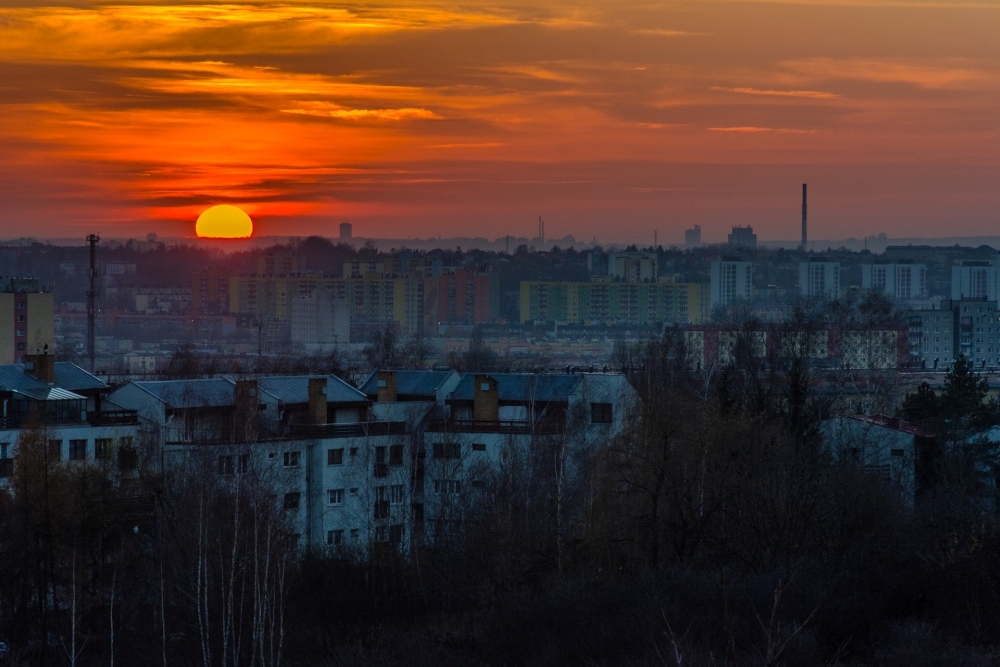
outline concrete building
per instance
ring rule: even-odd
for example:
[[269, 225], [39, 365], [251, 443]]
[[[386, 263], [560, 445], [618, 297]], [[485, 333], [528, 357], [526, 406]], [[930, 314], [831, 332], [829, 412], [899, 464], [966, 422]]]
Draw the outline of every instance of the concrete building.
[[0, 278], [0, 364], [9, 364], [22, 362], [26, 355], [47, 351], [54, 354], [55, 324], [55, 312], [53, 292], [40, 290], [37, 279]]
[[997, 268], [993, 263], [983, 260], [963, 260], [960, 264], [952, 266], [951, 283], [951, 296], [952, 300], [985, 298], [996, 303], [998, 297], [997, 280]]
[[951, 302], [956, 312], [958, 331], [956, 351], [971, 361], [976, 368], [1000, 366], [1000, 315], [996, 301], [984, 297], [980, 299], [965, 299]]
[[593, 277], [608, 277], [613, 280], [625, 282], [656, 282], [659, 276], [658, 271], [658, 261], [656, 253], [634, 252], [623, 252], [607, 253], [594, 251], [588, 254], [588, 269]]
[[690, 248], [700, 247], [701, 243], [701, 229], [700, 225], [696, 225], [691, 229], [685, 230], [684, 243], [685, 247]]
[[732, 248], [751, 249], [755, 249], [757, 245], [757, 237], [753, 230], [752, 226], [733, 226], [731, 232], [728, 236], [728, 243]]
[[665, 281], [654, 283], [590, 282], [555, 282], [525, 281], [520, 283], [520, 319], [522, 323], [538, 321], [552, 321], [571, 324], [590, 325], [621, 323], [632, 325], [651, 325], [662, 324], [675, 325], [698, 324], [707, 320], [710, 314], [708, 285], [704, 283], [680, 283]]
[[341, 241], [346, 241], [352, 239], [353, 231], [352, 224], [346, 222], [340, 224], [339, 229], [339, 237]]
[[927, 270], [926, 265], [913, 263], [896, 263], [892, 264], [862, 264], [862, 289], [878, 291], [895, 300], [902, 301], [927, 298]]
[[350, 306], [346, 298], [338, 294], [333, 293], [324, 285], [316, 288], [311, 295], [297, 297], [292, 301], [291, 316], [291, 340], [293, 344], [309, 347], [327, 347], [350, 342]]
[[726, 258], [711, 262], [711, 288], [710, 306], [712, 310], [741, 302], [749, 302], [753, 296], [753, 267], [752, 262]]
[[0, 488], [4, 488], [13, 472], [13, 462], [21, 436], [26, 432], [34, 432], [44, 439], [44, 455], [52, 462], [66, 462], [72, 466], [92, 465], [114, 471], [119, 480], [137, 479], [140, 462], [136, 413], [119, 407], [107, 399], [110, 389], [104, 382], [74, 364], [63, 362], [55, 363], [53, 355], [28, 355], [24, 364], [0, 365], [0, 403], [3, 407], [0, 417]]
[[951, 300], [943, 300], [938, 309], [913, 309], [906, 311], [910, 360], [912, 366], [933, 370], [942, 369], [954, 362], [957, 357], [956, 347], [958, 338], [957, 312]]
[[819, 262], [811, 261], [799, 263], [799, 292], [801, 296], [811, 298], [835, 299], [839, 297], [840, 287], [840, 262]]
[[822, 426], [824, 439], [832, 454], [843, 464], [856, 466], [874, 476], [908, 505], [913, 506], [916, 496], [916, 464], [921, 451], [933, 445], [933, 435], [923, 431], [918, 427], [900, 419], [883, 415], [858, 415], [849, 417], [841, 417], [825, 421]]

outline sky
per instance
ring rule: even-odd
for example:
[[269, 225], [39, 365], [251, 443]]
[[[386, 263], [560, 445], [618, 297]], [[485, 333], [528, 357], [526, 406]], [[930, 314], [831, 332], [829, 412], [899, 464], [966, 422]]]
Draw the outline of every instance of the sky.
[[193, 236], [198, 213], [215, 204], [236, 204], [254, 218], [256, 235], [336, 235], [339, 222], [353, 222], [356, 237], [535, 236], [539, 214], [546, 220], [546, 237], [615, 242], [681, 242], [684, 228], [700, 223], [705, 241], [723, 240], [731, 225], [752, 224], [762, 240], [799, 238], [801, 183], [809, 182], [810, 238], [1000, 235], [1000, 0], [755, 0], [664, 2], [539, 0], [533, 3], [471, 2], [200, 2], [0, 0], [0, 237], [145, 236]]

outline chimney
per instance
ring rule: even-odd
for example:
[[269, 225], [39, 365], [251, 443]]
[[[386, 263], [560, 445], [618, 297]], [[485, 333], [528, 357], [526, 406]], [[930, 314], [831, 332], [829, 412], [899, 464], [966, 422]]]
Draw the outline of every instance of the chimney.
[[234, 392], [234, 440], [238, 443], [250, 443], [257, 441], [258, 431], [258, 415], [259, 409], [258, 384], [256, 380], [237, 380]]
[[802, 184], [802, 218], [801, 241], [801, 250], [806, 252], [807, 248], [807, 184]]
[[325, 377], [309, 378], [308, 390], [309, 406], [309, 424], [319, 425], [328, 423], [327, 400], [327, 388], [328, 378]]
[[54, 367], [55, 359], [54, 355], [48, 354], [47, 350], [41, 354], [29, 355], [25, 355], [24, 359], [26, 372], [37, 379], [48, 384], [54, 384], [55, 380]]
[[391, 371], [379, 371], [377, 377], [377, 402], [397, 402], [397, 377], [395, 372]]
[[473, 405], [473, 420], [494, 421], [499, 421], [499, 405], [497, 383], [494, 379], [486, 375], [475, 375], [474, 380]]

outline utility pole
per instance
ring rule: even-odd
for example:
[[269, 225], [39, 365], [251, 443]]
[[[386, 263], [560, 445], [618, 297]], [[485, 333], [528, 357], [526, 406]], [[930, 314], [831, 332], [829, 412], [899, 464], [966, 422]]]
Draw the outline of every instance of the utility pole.
[[90, 261], [89, 276], [89, 287], [87, 291], [87, 352], [90, 372], [95, 373], [95, 331], [96, 309], [96, 248], [99, 241], [99, 236], [91, 233], [86, 239], [89, 245], [89, 257]]

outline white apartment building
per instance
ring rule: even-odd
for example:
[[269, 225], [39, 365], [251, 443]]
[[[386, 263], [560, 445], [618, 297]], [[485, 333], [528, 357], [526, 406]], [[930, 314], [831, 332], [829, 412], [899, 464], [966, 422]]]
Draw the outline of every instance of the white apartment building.
[[720, 259], [711, 263], [710, 292], [710, 306], [712, 310], [742, 301], [749, 301], [753, 294], [753, 267], [752, 262], [735, 260]]
[[840, 262], [800, 262], [799, 267], [799, 285], [800, 295], [804, 297], [834, 299], [839, 298], [840, 286]]
[[994, 303], [998, 300], [997, 280], [998, 276], [996, 267], [988, 261], [972, 261], [968, 260], [952, 267], [951, 288], [951, 296], [952, 300], [984, 298]]
[[348, 343], [350, 338], [350, 302], [324, 286], [319, 286], [309, 295], [292, 299], [290, 311], [290, 321], [291, 343], [309, 348], [323, 348]]
[[866, 290], [875, 290], [893, 299], [902, 301], [907, 300], [927, 298], [927, 270], [925, 264], [896, 263], [894, 264], [862, 264], [862, 288]]

